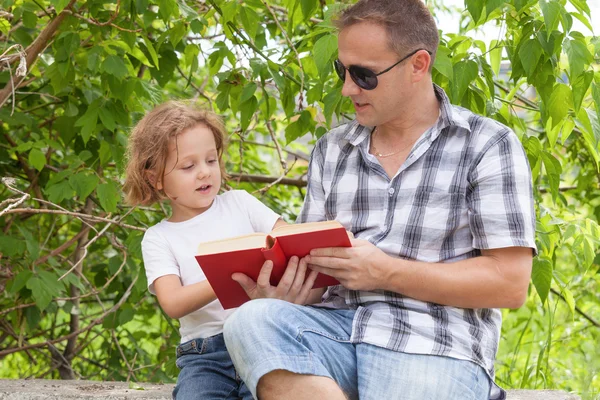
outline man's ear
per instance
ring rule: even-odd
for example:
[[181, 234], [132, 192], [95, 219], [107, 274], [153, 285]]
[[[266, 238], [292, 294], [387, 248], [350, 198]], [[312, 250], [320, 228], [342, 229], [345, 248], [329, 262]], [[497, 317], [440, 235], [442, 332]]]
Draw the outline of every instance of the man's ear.
[[162, 181], [156, 178], [156, 174], [155, 171], [149, 170], [145, 170], [145, 174], [146, 178], [151, 185], [152, 186], [156, 189], [158, 190], [162, 190], [163, 188]]
[[432, 61], [431, 56], [425, 51], [419, 51], [413, 59], [412, 64], [412, 69], [413, 81], [420, 81], [424, 77], [429, 74], [430, 65]]

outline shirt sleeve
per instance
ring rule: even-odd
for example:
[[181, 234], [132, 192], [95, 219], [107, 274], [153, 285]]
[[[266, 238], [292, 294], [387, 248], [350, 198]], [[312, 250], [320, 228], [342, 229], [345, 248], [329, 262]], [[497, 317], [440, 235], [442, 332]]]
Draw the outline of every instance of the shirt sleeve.
[[490, 249], [512, 247], [529, 247], [536, 251], [535, 238], [535, 215], [533, 198], [531, 170], [524, 150], [520, 142], [514, 133], [509, 131], [494, 143], [490, 144], [488, 148], [484, 149], [481, 156], [469, 173], [470, 190], [467, 191], [467, 202], [470, 228], [473, 236], [473, 247], [480, 249]]
[[255, 232], [269, 233], [273, 228], [276, 222], [280, 217], [280, 216], [256, 198], [244, 190], [239, 190], [237, 194], [241, 204], [246, 211]]
[[307, 178], [308, 184], [306, 194], [302, 208], [296, 222], [298, 223], [313, 222], [317, 222], [326, 220], [325, 211], [325, 193], [323, 185], [323, 173], [327, 143], [325, 134], [317, 143], [311, 153]]
[[148, 285], [149, 292], [155, 295], [154, 285], [154, 281], [159, 278], [166, 275], [175, 275], [180, 276], [180, 269], [174, 255], [169, 246], [167, 240], [154, 229], [150, 228], [145, 234], [141, 245], [144, 264]]

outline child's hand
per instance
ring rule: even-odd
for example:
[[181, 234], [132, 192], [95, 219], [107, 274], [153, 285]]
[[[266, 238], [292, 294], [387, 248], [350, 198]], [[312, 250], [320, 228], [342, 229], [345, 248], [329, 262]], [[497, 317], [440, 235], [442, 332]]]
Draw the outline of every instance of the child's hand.
[[298, 260], [298, 257], [292, 257], [289, 261], [285, 273], [277, 286], [270, 286], [270, 277], [272, 270], [274, 264], [270, 261], [266, 261], [263, 266], [256, 282], [244, 274], [240, 273], [234, 273], [231, 278], [239, 283], [251, 299], [264, 298], [274, 298], [283, 300], [297, 304], [305, 304], [308, 300], [311, 289], [318, 274], [316, 271], [310, 271], [306, 280], [307, 264], [304, 259]]

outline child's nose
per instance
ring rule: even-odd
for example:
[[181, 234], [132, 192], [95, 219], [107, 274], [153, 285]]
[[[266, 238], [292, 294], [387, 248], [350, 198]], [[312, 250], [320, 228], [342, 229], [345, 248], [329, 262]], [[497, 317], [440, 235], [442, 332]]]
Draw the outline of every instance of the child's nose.
[[198, 174], [197, 175], [198, 179], [201, 179], [210, 176], [210, 169], [207, 164], [203, 163], [199, 166], [198, 170]]

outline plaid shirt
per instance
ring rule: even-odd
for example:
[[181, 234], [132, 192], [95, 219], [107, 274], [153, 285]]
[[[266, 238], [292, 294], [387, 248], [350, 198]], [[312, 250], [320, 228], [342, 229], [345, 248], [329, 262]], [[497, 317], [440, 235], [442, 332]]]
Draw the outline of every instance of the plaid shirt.
[[[332, 130], [318, 141], [311, 155], [306, 199], [298, 222], [309, 222], [336, 219], [358, 238], [367, 240], [392, 257], [442, 264], [479, 256], [482, 250], [517, 246], [534, 248], [535, 221], [530, 166], [519, 139], [509, 128], [493, 120], [475, 114], [466, 109], [451, 105], [443, 89], [433, 85], [441, 107], [439, 121], [418, 139], [406, 160], [394, 177], [390, 179], [376, 158], [369, 153], [372, 127], [361, 126], [355, 121]], [[474, 362], [481, 366], [494, 378], [494, 362], [498, 346], [502, 318], [500, 309], [464, 309], [420, 301], [384, 290], [358, 291], [334, 285], [325, 293], [322, 306], [356, 309], [351, 340], [355, 343], [367, 343], [401, 352], [446, 356]], [[491, 399], [505, 399], [505, 392], [493, 384]]]

